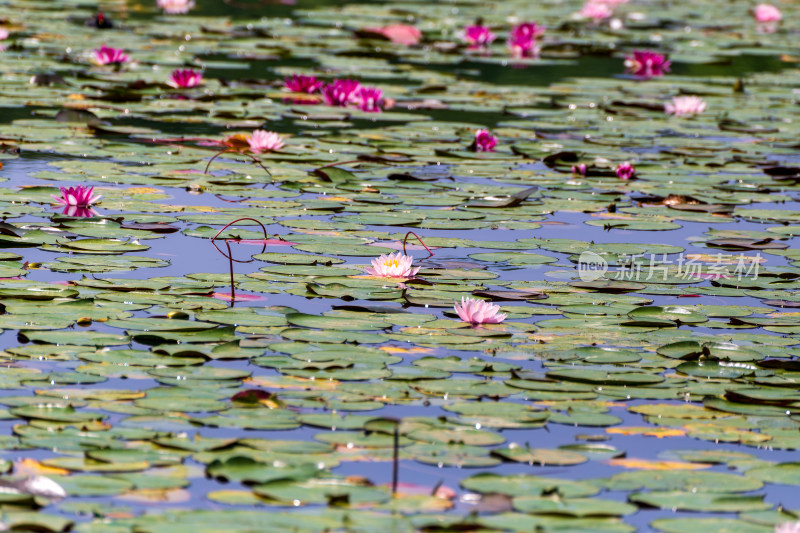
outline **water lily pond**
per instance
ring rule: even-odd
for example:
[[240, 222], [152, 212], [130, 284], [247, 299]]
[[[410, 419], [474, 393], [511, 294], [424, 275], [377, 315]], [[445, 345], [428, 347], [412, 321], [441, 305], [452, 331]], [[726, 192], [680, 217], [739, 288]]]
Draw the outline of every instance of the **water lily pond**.
[[14, 531], [102, 533], [329, 532], [703, 532], [768, 533], [800, 518], [800, 313], [800, 208], [798, 4], [759, 5], [741, 0], [662, 3], [645, 0], [374, 2], [219, 0], [8, 0], [0, 17], [0, 331], [0, 525]]

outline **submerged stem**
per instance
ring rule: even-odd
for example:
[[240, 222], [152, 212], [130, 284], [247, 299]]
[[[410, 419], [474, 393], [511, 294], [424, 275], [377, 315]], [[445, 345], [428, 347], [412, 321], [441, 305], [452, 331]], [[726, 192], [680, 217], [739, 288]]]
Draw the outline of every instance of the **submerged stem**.
[[393, 454], [393, 461], [392, 484], [392, 492], [393, 496], [396, 495], [398, 482], [399, 458], [399, 423], [396, 423], [394, 429]]
[[233, 307], [235, 300], [234, 272], [233, 266], [233, 262], [232, 253], [229, 240], [226, 239], [225, 242], [228, 251], [229, 267], [230, 279], [231, 301], [231, 307]]

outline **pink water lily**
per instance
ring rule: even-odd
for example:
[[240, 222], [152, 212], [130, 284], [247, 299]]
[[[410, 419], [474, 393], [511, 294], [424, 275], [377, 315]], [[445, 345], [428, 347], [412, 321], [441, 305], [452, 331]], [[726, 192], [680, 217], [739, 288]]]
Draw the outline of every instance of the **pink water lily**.
[[[454, 500], [458, 495], [457, 491], [450, 487], [443, 485], [437, 485], [433, 487], [420, 485], [411, 483], [398, 482], [397, 487], [399, 492], [404, 495], [417, 495], [438, 498], [448, 500]], [[391, 487], [390, 483], [381, 486]]]
[[100, 65], [116, 64], [118, 65], [126, 62], [129, 60], [129, 56], [125, 54], [123, 49], [117, 49], [103, 45], [101, 48], [94, 50], [94, 60]]
[[468, 26], [463, 31], [462, 39], [468, 44], [470, 48], [480, 48], [492, 43], [496, 39], [496, 35], [492, 32], [489, 27], [478, 24], [474, 25]]
[[8, 38], [10, 34], [8, 30], [4, 28], [0, 27], [0, 40], [4, 40]]
[[664, 55], [653, 51], [645, 50], [636, 50], [632, 54], [626, 58], [625, 63], [628, 73], [644, 79], [661, 76], [665, 73], [669, 72], [671, 63]]
[[599, 22], [609, 18], [613, 15], [613, 10], [608, 3], [595, 0], [588, 0], [584, 5], [579, 13], [580, 17], [592, 19], [595, 22]]
[[786, 522], [775, 525], [774, 533], [800, 533], [800, 520], [795, 522]]
[[355, 102], [356, 97], [356, 93], [361, 86], [357, 80], [347, 79], [335, 80], [331, 83], [325, 85], [322, 89], [322, 96], [327, 104], [333, 106], [345, 107]]
[[493, 151], [498, 142], [497, 138], [485, 129], [478, 129], [475, 134], [475, 139], [470, 147], [473, 151], [480, 152], [489, 152]]
[[87, 187], [80, 185], [73, 187], [60, 187], [61, 195], [60, 197], [53, 195], [51, 196], [59, 205], [67, 206], [88, 207], [100, 200], [102, 197], [98, 195], [96, 196], [93, 195], [93, 187]]
[[413, 258], [400, 252], [396, 252], [388, 255], [382, 255], [371, 261], [372, 267], [366, 267], [365, 271], [372, 276], [390, 278], [399, 278], [406, 279], [413, 278], [420, 269], [420, 267], [412, 268]]
[[355, 100], [358, 106], [362, 111], [369, 112], [381, 112], [384, 105], [383, 91], [381, 89], [373, 87], [365, 87], [361, 86], [355, 93]]
[[166, 84], [174, 88], [190, 88], [195, 87], [203, 81], [203, 76], [201, 72], [190, 69], [176, 69], [171, 74]]
[[769, 23], [782, 21], [782, 12], [776, 7], [774, 5], [761, 3], [761, 4], [757, 5], [753, 11], [753, 15], [756, 21], [760, 23]]
[[381, 27], [373, 27], [363, 28], [362, 33], [367, 35], [371, 34], [380, 36], [394, 43], [409, 46], [419, 44], [422, 38], [422, 32], [414, 26], [403, 24], [391, 24]]
[[616, 173], [617, 177], [624, 180], [628, 180], [635, 176], [636, 171], [634, 166], [630, 162], [626, 161], [619, 164], [616, 168]]
[[194, 8], [195, 4], [194, 0], [157, 0], [157, 6], [162, 9], [167, 14], [184, 14]]
[[284, 79], [284, 87], [291, 92], [300, 93], [312, 94], [318, 91], [323, 87], [324, 83], [320, 81], [314, 76], [310, 76], [298, 74], [293, 74], [293, 75]]
[[580, 164], [571, 166], [571, 170], [572, 174], [576, 176], [584, 176], [585, 178], [587, 171], [587, 165], [583, 163]]
[[702, 98], [695, 96], [681, 96], [677, 97], [674, 97], [672, 101], [665, 103], [665, 113], [677, 116], [683, 116], [703, 113], [706, 108], [706, 103]]
[[280, 150], [284, 145], [284, 139], [275, 132], [262, 130], [256, 130], [246, 139], [250, 150], [255, 153], [260, 153]]
[[482, 324], [486, 323], [491, 324], [502, 322], [508, 315], [500, 313], [500, 307], [487, 301], [471, 298], [462, 297], [460, 306], [457, 302], [454, 306], [454, 310], [463, 321], [473, 324]]
[[516, 26], [511, 30], [508, 43], [512, 56], [518, 58], [533, 57], [537, 57], [539, 52], [539, 48], [537, 44], [537, 39], [544, 34], [545, 28], [534, 22], [525, 22]]

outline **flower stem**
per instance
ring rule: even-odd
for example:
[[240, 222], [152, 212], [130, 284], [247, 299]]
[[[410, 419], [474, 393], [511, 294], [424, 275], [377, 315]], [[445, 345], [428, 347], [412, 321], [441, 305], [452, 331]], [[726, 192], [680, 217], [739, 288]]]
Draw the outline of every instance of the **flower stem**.
[[238, 150], [234, 148], [227, 148], [217, 153], [209, 160], [203, 174], [208, 174], [208, 171], [211, 164], [217, 157], [225, 153], [231, 152], [238, 153], [245, 156], [250, 158], [253, 162], [259, 166], [268, 174], [271, 179], [273, 179], [272, 175], [268, 168], [264, 166], [260, 160], [251, 154]]
[[426, 259], [434, 255], [430, 249], [424, 242], [415, 232], [409, 231], [405, 236], [403, 240], [403, 252], [406, 256], [406, 242], [410, 235], [414, 235], [423, 247], [428, 251], [429, 255]]
[[231, 306], [233, 306], [235, 300], [234, 271], [233, 264], [234, 262], [243, 263], [248, 263], [254, 260], [252, 257], [248, 260], [238, 260], [233, 258], [230, 246], [230, 238], [226, 238], [224, 239], [228, 253], [223, 252], [217, 245], [215, 241], [227, 228], [236, 223], [245, 220], [249, 220], [257, 223], [262, 229], [264, 236], [264, 242], [261, 253], [263, 253], [266, 249], [268, 236], [264, 225], [259, 221], [255, 219], [247, 217], [243, 217], [235, 220], [227, 224], [212, 237], [211, 242], [215, 249], [225, 257], [229, 259], [230, 284], [231, 290]]

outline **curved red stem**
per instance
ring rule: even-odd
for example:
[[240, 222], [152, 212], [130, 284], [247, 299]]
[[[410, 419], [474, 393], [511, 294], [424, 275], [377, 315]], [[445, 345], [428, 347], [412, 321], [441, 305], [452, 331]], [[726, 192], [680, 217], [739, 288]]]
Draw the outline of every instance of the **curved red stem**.
[[227, 228], [236, 223], [245, 220], [249, 220], [257, 223], [262, 229], [264, 236], [264, 242], [261, 253], [263, 253], [266, 249], [268, 236], [264, 225], [258, 220], [248, 217], [244, 217], [235, 220], [227, 224], [212, 237], [211, 242], [215, 249], [225, 257], [229, 259], [230, 284], [231, 290], [231, 304], [235, 299], [234, 274], [233, 262], [244, 263], [248, 263], [254, 260], [251, 256], [251, 260], [238, 260], [233, 258], [229, 238], [224, 239], [228, 253], [226, 254], [218, 247], [215, 241]]
[[203, 174], [208, 174], [208, 170], [212, 162], [219, 156], [225, 153], [231, 152], [238, 153], [245, 156], [249, 157], [252, 161], [262, 168], [270, 176], [271, 180], [273, 177], [271, 173], [268, 168], [263, 165], [261, 161], [251, 154], [238, 150], [234, 148], [227, 148], [217, 153], [209, 160]]
[[406, 242], [409, 236], [410, 235], [414, 235], [424, 248], [429, 252], [429, 256], [424, 259], [428, 259], [434, 255], [430, 249], [416, 233], [409, 231], [405, 236], [403, 240], [403, 252], [406, 256]]
[[211, 163], [219, 156], [225, 153], [230, 152], [236, 151], [237, 150], [231, 148], [227, 148], [217, 153], [209, 160], [207, 165], [204, 171], [204, 174], [207, 174]]
[[241, 154], [251, 158], [251, 160], [263, 169], [270, 176], [271, 180], [273, 177], [271, 173], [268, 168], [263, 165], [261, 161], [251, 154], [245, 153], [247, 152], [238, 152]]

